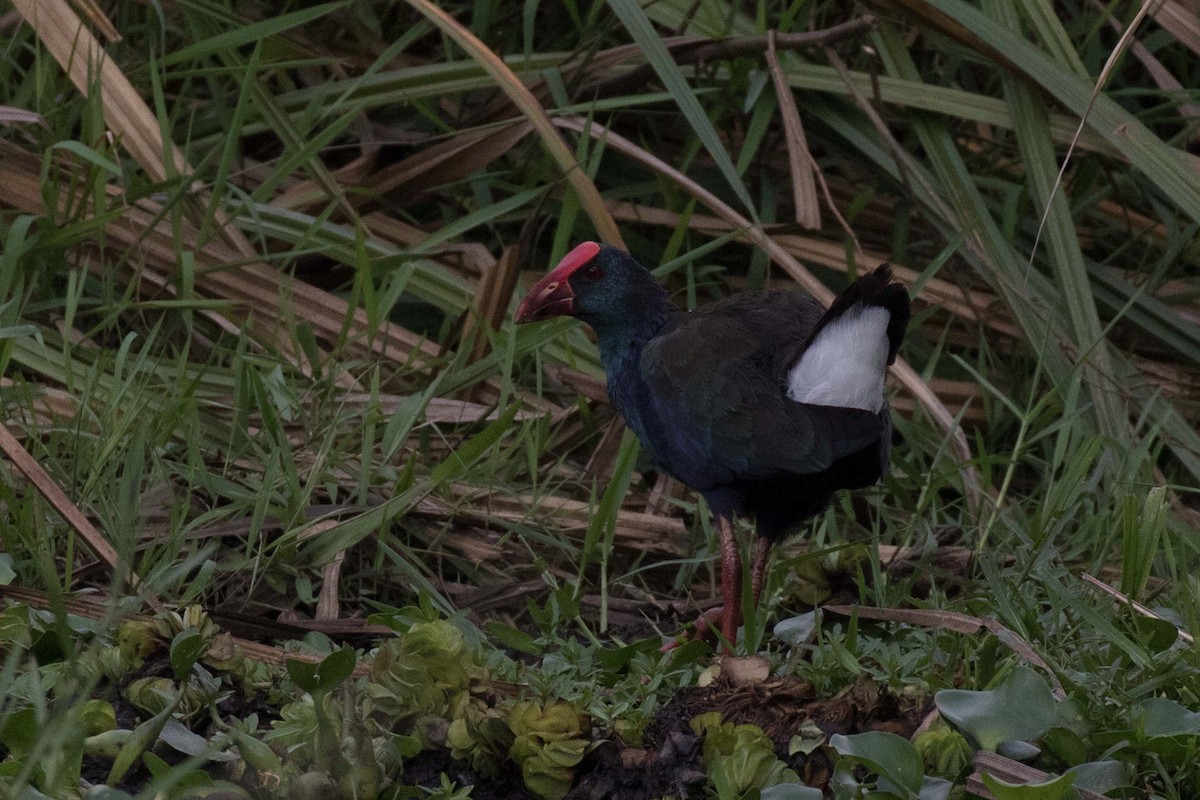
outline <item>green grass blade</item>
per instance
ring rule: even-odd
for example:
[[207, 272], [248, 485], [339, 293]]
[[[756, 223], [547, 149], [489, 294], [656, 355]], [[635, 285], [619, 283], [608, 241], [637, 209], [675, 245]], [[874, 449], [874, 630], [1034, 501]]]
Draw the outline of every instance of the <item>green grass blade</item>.
[[674, 61], [637, 0], [609, 0], [609, 5], [621, 20], [678, 105], [681, 111], [753, 221], [757, 224], [758, 220], [755, 204], [709, 117], [699, 102], [679, 67]]

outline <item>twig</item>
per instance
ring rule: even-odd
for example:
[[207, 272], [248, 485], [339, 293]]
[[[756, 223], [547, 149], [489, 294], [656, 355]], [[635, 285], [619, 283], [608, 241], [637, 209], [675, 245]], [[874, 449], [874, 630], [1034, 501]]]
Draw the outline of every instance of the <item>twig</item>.
[[1151, 10], [1161, 4], [1161, 0], [1145, 0], [1134, 17], [1124, 31], [1104, 64], [1093, 88], [1091, 95], [1067, 150], [1053, 185], [1051, 188], [1031, 246], [1026, 271], [1032, 270], [1035, 256], [1045, 227], [1051, 212], [1052, 200], [1063, 182], [1066, 170], [1086, 125], [1088, 117], [1117, 63], [1133, 41], [1133, 33]]
[[784, 129], [794, 203], [794, 218], [801, 227], [808, 229], [819, 229], [821, 225], [820, 212], [814, 177], [817, 167], [809, 149], [801, 118], [790, 86], [776, 53], [776, 35], [772, 32], [767, 35], [769, 44], [766, 56], [766, 60], [777, 98], [779, 113]]
[[[1146, 617], [1163, 621], [1173, 624], [1160, 615], [1129, 597], [1115, 588], [1084, 572], [1081, 576], [1083, 580], [1101, 591], [1122, 603], [1127, 605], [1136, 612]], [[1193, 645], [1195, 641], [1194, 637], [1182, 628], [1176, 626], [1178, 637], [1189, 645]]]
[[[708, 37], [694, 35], [671, 37], [664, 40], [664, 44], [677, 64], [696, 64], [766, 54], [773, 36], [776, 49], [797, 50], [830, 43], [862, 34], [876, 26], [876, 18], [870, 14], [818, 31], [790, 33], [776, 33], [716, 40]], [[590, 91], [600, 95], [620, 93], [628, 87], [641, 87], [652, 79], [656, 72], [651, 64], [643, 64], [621, 75], [603, 80], [591, 87]], [[641, 49], [634, 45], [624, 45], [594, 55], [590, 60], [617, 60], [627, 51], [630, 57], [641, 54]]]
[[[967, 780], [965, 788], [968, 793], [993, 800], [995, 796], [982, 781], [981, 775], [985, 773], [1008, 783], [1017, 784], [1043, 783], [1056, 776], [991, 752], [981, 751], [976, 753], [972, 761], [975, 771]], [[1075, 785], [1074, 790], [1081, 800], [1106, 800], [1106, 796]]]

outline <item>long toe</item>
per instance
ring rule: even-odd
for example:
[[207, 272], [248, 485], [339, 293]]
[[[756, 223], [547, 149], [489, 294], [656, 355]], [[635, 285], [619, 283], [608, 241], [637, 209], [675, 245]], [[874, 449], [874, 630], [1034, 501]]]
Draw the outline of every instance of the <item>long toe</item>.
[[724, 616], [724, 606], [717, 606], [707, 610], [700, 615], [692, 625], [692, 629], [681, 633], [674, 639], [664, 644], [659, 651], [664, 653], [669, 652], [689, 641], [711, 639], [715, 636], [716, 630], [723, 624]]

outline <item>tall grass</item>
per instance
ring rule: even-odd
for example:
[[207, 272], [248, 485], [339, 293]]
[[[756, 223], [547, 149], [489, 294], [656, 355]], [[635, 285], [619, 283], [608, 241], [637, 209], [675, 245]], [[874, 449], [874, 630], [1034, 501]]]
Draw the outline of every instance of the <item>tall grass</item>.
[[[523, 283], [585, 237], [623, 243], [690, 307], [753, 285], [804, 289], [823, 297], [885, 259], [912, 288], [916, 315], [894, 386], [899, 435], [890, 478], [863, 503], [845, 500], [778, 561], [773, 584], [785, 609], [796, 605], [792, 570], [870, 542], [936, 553], [963, 546], [977, 559], [966, 572], [930, 567], [932, 587], [892, 576], [876, 555], [857, 574], [857, 598], [877, 604], [946, 606], [994, 617], [1031, 643], [1096, 716], [1165, 691], [1184, 702], [1200, 702], [1193, 656], [1156, 650], [1143, 615], [1087, 584], [1088, 574], [1189, 632], [1197, 630], [1200, 338], [1197, 119], [1200, 26], [1172, 0], [1153, 6], [1102, 88], [1095, 84], [1133, 10], [1079, 3], [906, 0], [859, 9], [831, 2], [393, 3], [283, 4], [270, 15], [229, 2], [108, 3], [110, 31], [63, 0], [16, 0], [5, 16], [0, 77], [0, 420], [17, 438], [0, 463], [0, 537], [14, 584], [60, 598], [80, 589], [189, 603], [250, 618], [346, 634], [366, 612], [426, 598], [442, 611], [529, 627], [541, 606], [572, 596], [570, 625], [596, 639], [645, 627], [637, 606], [676, 610], [711, 594], [710, 533], [694, 495], [650, 470], [613, 421], [594, 344], [571, 322], [515, 329], [510, 314]], [[17, 445], [63, 490], [83, 523], [70, 523], [12, 463]], [[779, 38], [773, 76], [767, 32], [830, 31], [802, 41]], [[22, 680], [10, 653], [0, 687]]]

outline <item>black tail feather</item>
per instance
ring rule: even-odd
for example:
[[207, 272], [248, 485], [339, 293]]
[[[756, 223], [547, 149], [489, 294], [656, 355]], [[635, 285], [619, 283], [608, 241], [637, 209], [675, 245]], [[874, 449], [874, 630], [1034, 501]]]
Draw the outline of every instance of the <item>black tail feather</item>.
[[805, 343], [805, 347], [814, 340], [826, 324], [840, 316], [856, 304], [860, 303], [866, 307], [882, 307], [888, 310], [890, 316], [887, 332], [889, 343], [888, 364], [894, 363], [910, 318], [910, 300], [903, 284], [892, 282], [893, 274], [891, 265], [884, 263], [872, 272], [860, 278], [840, 293], [816, 325]]

